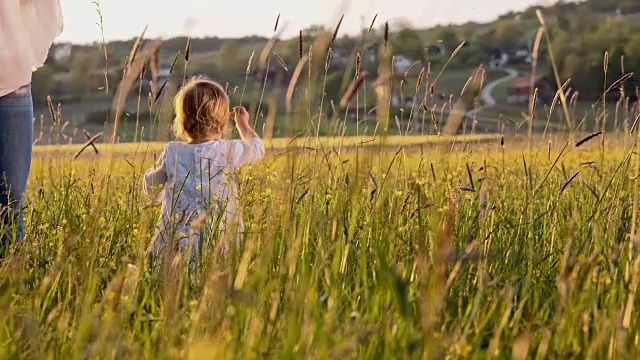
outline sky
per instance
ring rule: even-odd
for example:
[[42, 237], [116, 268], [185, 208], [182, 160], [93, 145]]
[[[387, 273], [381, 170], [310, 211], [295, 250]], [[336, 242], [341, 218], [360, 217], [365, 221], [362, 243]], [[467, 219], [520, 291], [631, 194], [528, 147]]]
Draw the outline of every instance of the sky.
[[[368, 27], [375, 14], [379, 14], [376, 22], [379, 26], [385, 21], [394, 22], [401, 19], [409, 22], [415, 27], [424, 28], [439, 24], [460, 23], [471, 21], [485, 22], [511, 10], [523, 10], [529, 6], [554, 2], [550, 0], [318, 0], [99, 0], [103, 21], [104, 35], [107, 41], [134, 38], [148, 25], [147, 36], [159, 37], [188, 36], [198, 36], [239, 37], [249, 35], [271, 36], [275, 21], [280, 12], [280, 27], [285, 37], [295, 36], [299, 30], [314, 24], [324, 25], [333, 28], [343, 13], [345, 17], [340, 32], [354, 34], [364, 27]], [[78, 43], [90, 43], [101, 39], [101, 32], [95, 0], [61, 0], [65, 22], [65, 30], [59, 41]]]

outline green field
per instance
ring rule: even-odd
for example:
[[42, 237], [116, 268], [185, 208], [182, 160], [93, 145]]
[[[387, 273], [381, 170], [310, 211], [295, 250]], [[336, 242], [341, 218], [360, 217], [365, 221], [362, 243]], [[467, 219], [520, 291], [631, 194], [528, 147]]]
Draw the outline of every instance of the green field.
[[[77, 149], [37, 147], [28, 197], [26, 240], [0, 265], [1, 358], [372, 358], [525, 358], [610, 357], [635, 358], [638, 354], [637, 288], [640, 281], [640, 258], [637, 253], [638, 157], [634, 153], [635, 137], [611, 136], [603, 147], [599, 137], [579, 147], [562, 139], [531, 139], [531, 150], [527, 150], [528, 139], [512, 139], [503, 146], [471, 139], [454, 146], [425, 143], [423, 149], [402, 147], [399, 138], [388, 138], [387, 147], [379, 148], [380, 140], [358, 145], [343, 153], [335, 142], [315, 148], [294, 142], [287, 149], [276, 144], [259, 165], [239, 173], [248, 231], [226, 257], [210, 256], [192, 274], [180, 260], [164, 266], [151, 266], [146, 253], [158, 213], [140, 194], [141, 173], [152, 163], [152, 155], [125, 144], [74, 160], [67, 156]], [[140, 144], [140, 148], [159, 150], [160, 144]]]
[[[285, 150], [295, 148], [305, 147], [311, 150], [320, 150], [324, 148], [336, 149], [345, 148], [356, 148], [412, 146], [432, 146], [452, 144], [479, 143], [497, 143], [502, 137], [498, 134], [484, 134], [482, 135], [461, 135], [457, 136], [435, 135], [426, 135], [388, 136], [383, 138], [379, 136], [373, 136], [321, 137], [311, 137], [277, 138], [264, 141], [266, 149], [275, 150]], [[34, 154], [42, 156], [57, 154], [74, 155], [83, 150], [80, 155], [84, 157], [95, 157], [105, 153], [111, 155], [132, 156], [149, 151], [161, 151], [167, 144], [162, 142], [147, 142], [143, 143], [96, 144], [97, 153], [90, 147], [80, 144], [43, 145], [34, 147]]]

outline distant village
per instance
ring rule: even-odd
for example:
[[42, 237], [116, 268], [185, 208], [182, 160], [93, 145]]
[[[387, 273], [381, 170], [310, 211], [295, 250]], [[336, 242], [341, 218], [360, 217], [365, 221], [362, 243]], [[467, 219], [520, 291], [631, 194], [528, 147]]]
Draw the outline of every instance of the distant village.
[[[417, 94], [401, 90], [395, 84], [391, 96], [392, 105], [400, 110], [417, 106], [427, 106], [434, 109], [450, 103], [452, 98], [459, 97], [463, 84], [447, 84], [449, 73], [467, 78], [480, 66], [489, 71], [494, 80], [508, 74], [500, 84], [498, 103], [522, 110], [531, 100], [532, 87], [537, 89], [536, 100], [543, 105], [551, 103], [557, 91], [557, 80], [549, 75], [547, 57], [543, 54], [534, 76], [530, 73], [535, 54], [531, 34], [539, 25], [535, 13], [536, 7], [517, 14], [509, 13], [489, 24], [471, 24], [448, 26], [425, 30], [406, 30], [411, 34], [410, 45], [402, 49], [401, 28], [389, 34], [394, 51], [393, 72], [399, 81], [411, 68], [414, 78], [421, 67], [431, 66], [431, 70], [438, 72], [447, 64], [443, 78], [426, 104], [422, 97], [414, 99]], [[566, 48], [561, 53], [566, 57], [559, 60], [562, 76], [595, 80], [573, 82], [567, 92], [586, 94], [587, 101], [598, 97], [602, 90], [600, 75], [603, 65], [591, 59], [586, 66], [585, 58], [596, 59], [604, 52], [599, 49], [610, 45], [618, 59], [623, 55], [631, 68], [640, 58], [639, 54], [631, 54], [633, 41], [637, 41], [640, 50], [640, 37], [635, 29], [637, 8], [600, 9], [590, 8], [602, 5], [597, 1], [589, 0], [587, 5], [575, 3], [561, 3], [548, 8], [550, 24], [554, 25], [554, 36], [565, 34], [567, 40], [553, 45]], [[247, 76], [252, 83], [265, 84], [267, 90], [290, 83], [295, 63], [299, 60], [297, 39], [279, 40], [277, 50], [286, 71], [277, 66], [275, 61], [265, 71], [254, 66], [247, 72], [246, 62], [252, 51], [261, 51], [268, 39], [257, 37], [234, 39], [211, 38], [191, 39], [191, 60], [188, 66], [178, 65], [180, 71], [172, 73], [171, 61], [184, 51], [186, 38], [176, 38], [163, 41], [163, 52], [153, 77], [158, 84], [151, 84], [152, 76], [147, 72], [140, 80], [140, 90], [144, 94], [166, 83], [168, 88], [176, 88], [184, 75], [201, 73], [230, 82], [231, 89], [241, 85]], [[52, 49], [49, 73], [42, 71], [34, 76], [34, 81], [40, 81], [48, 86], [33, 87], [47, 91], [35, 99], [44, 107], [43, 99], [49, 94], [64, 103], [68, 113], [78, 120], [86, 118], [88, 111], [105, 111], [113, 94], [104, 91], [107, 77], [111, 92], [122, 77], [123, 61], [129, 54], [134, 41], [121, 41], [107, 44], [110, 54], [108, 71], [104, 67], [104, 56], [98, 51], [102, 45], [84, 46], [57, 43]], [[344, 92], [343, 74], [353, 60], [358, 39], [345, 36], [338, 38], [332, 47], [332, 58], [328, 73], [326, 94], [334, 100]], [[382, 34], [377, 32], [375, 40], [369, 39], [365, 48], [359, 50], [370, 74], [376, 72], [380, 47], [383, 43]], [[638, 95], [633, 87], [640, 87], [637, 77], [628, 79], [625, 90], [613, 91], [606, 95], [615, 101], [621, 93], [631, 96]], [[628, 30], [629, 37], [615, 38], [607, 25]], [[347, 109], [358, 114], [372, 115], [376, 109], [354, 109]], [[305, 41], [310, 42], [314, 35], [310, 26]], [[460, 50], [455, 57], [459, 59], [449, 64], [449, 60], [456, 49]], [[581, 38], [571, 36], [575, 28], [580, 28]], [[610, 76], [620, 78], [622, 69], [618, 68]], [[480, 99], [480, 92], [475, 90], [473, 95]], [[73, 109], [83, 107], [76, 116]], [[103, 100], [96, 100], [101, 91]], [[597, 41], [592, 48], [590, 41]], [[582, 12], [576, 13], [579, 6]]]

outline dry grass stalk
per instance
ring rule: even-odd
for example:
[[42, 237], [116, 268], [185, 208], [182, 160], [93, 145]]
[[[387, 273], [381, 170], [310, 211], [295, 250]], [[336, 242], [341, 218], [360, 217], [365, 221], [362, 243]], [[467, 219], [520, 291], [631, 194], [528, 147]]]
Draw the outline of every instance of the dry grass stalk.
[[538, 98], [539, 90], [536, 86], [533, 90], [533, 92], [529, 106], [529, 114], [528, 114], [530, 122], [532, 125], [535, 116], [536, 106]]
[[255, 52], [256, 51], [252, 51], [252, 52], [248, 61], [245, 73], [246, 77], [247, 76], [250, 74], [251, 70], [251, 66], [252, 62]]
[[165, 81], [157, 93], [154, 99], [154, 103], [155, 101], [156, 103], [161, 96], [169, 80], [165, 80]]
[[[151, 54], [149, 60], [149, 67], [151, 71], [152, 80], [151, 82], [152, 92], [155, 94], [159, 94], [158, 93], [157, 84], [158, 86], [159, 63], [159, 52], [160, 48], [158, 46]], [[157, 95], [156, 100], [159, 96]]]
[[275, 52], [273, 53], [276, 58], [286, 73], [287, 71], [288, 73], [288, 68], [285, 63], [283, 59]]
[[188, 62], [190, 58], [191, 48], [191, 39], [190, 36], [187, 40], [187, 42], [185, 48], [185, 52], [184, 56], [185, 62]]
[[130, 68], [138, 53], [144, 37], [148, 28], [146, 25], [142, 32], [137, 38], [131, 50], [129, 55], [128, 60], [126, 63], [125, 71]]
[[623, 93], [624, 89], [624, 84], [627, 80], [631, 79], [634, 75], [634, 73], [633, 72], [625, 74], [622, 78], [621, 78], [615, 81], [611, 86], [606, 89], [605, 95], [615, 88], [619, 88]]
[[597, 131], [599, 132], [593, 133], [580, 140], [576, 143], [575, 147], [579, 147], [586, 143], [587, 142], [600, 135], [602, 135], [602, 131]]
[[461, 91], [460, 95], [463, 96], [461, 95], [465, 94], [467, 88], [471, 83], [473, 79], [473, 77], [469, 77], [465, 83]]
[[374, 87], [376, 94], [376, 120], [377, 126], [382, 126], [383, 135], [387, 133], [389, 127], [392, 89], [393, 70], [392, 55], [392, 49], [390, 45], [384, 44], [379, 47], [380, 59], [378, 67], [378, 79]]
[[266, 68], [269, 57], [280, 35], [283, 31], [283, 29], [281, 29], [276, 33], [274, 34], [266, 44], [261, 53], [259, 59], [259, 67], [262, 71]]
[[457, 55], [465, 45], [466, 43], [466, 41], [462, 41], [456, 48], [453, 52], [451, 56], [451, 58], [455, 58]]
[[53, 125], [58, 124], [59, 120], [55, 111], [54, 108], [53, 102], [51, 96], [47, 96], [47, 104], [48, 108], [52, 121]]
[[177, 61], [181, 53], [181, 51], [178, 51], [175, 56], [174, 59], [171, 64], [169, 72], [171, 75], [174, 72]]
[[371, 33], [375, 24], [376, 19], [377, 21], [378, 14], [376, 13], [373, 18], [368, 29], [368, 33]]
[[[548, 31], [544, 17], [541, 11], [539, 9], [535, 11], [541, 26], [538, 31], [534, 45], [534, 52], [532, 64], [532, 76], [535, 75], [539, 53], [540, 44], [542, 40], [542, 36], [545, 36], [548, 47], [548, 51], [557, 87], [561, 89], [561, 78], [557, 66], [553, 50], [551, 47], [552, 42]], [[569, 110], [566, 97], [563, 91], [560, 95], [561, 101], [566, 121], [569, 127], [572, 128], [573, 122]]]
[[280, 19], [281, 14], [279, 13], [277, 16], [277, 17], [274, 27], [274, 33], [277, 32], [278, 27]]
[[[87, 141], [91, 141], [91, 135], [86, 129], [82, 129], [82, 131]], [[91, 145], [94, 150], [96, 154], [99, 154], [99, 152], [97, 148], [93, 142], [91, 142]]]
[[326, 59], [325, 64], [325, 73], [327, 73], [329, 69], [331, 63], [333, 50], [331, 49], [333, 48], [329, 48], [328, 50]]
[[388, 22], [385, 22], [384, 31], [384, 46], [386, 47], [388, 46], [389, 38], [389, 26]]
[[450, 112], [450, 114], [445, 126], [443, 129], [443, 134], [451, 136], [455, 135], [460, 127], [466, 116], [466, 107], [463, 101], [459, 99], [453, 106]]
[[413, 62], [410, 67], [406, 70], [403, 77], [405, 78], [408, 77], [411, 72], [420, 62], [418, 61], [414, 62]]
[[341, 99], [340, 106], [345, 109], [350, 102], [355, 96], [360, 88], [363, 84], [368, 74], [367, 71], [362, 71], [352, 82], [349, 86], [347, 90]]
[[304, 54], [299, 61], [295, 68], [287, 90], [285, 104], [287, 113], [290, 114], [292, 109], [292, 104], [295, 88], [303, 69], [306, 62], [307, 62], [308, 56], [307, 54]]
[[[144, 52], [144, 56], [137, 56], [119, 85], [113, 100], [112, 107], [112, 111], [114, 118], [114, 139], [115, 137], [115, 132], [117, 129], [117, 124], [122, 111], [124, 103], [127, 98], [129, 93], [136, 81], [138, 81], [139, 76], [144, 66], [149, 60], [151, 56], [161, 45], [161, 41], [157, 39], [148, 44], [145, 48]], [[151, 108], [153, 104], [153, 96], [150, 96], [149, 108]]]
[[303, 57], [303, 34], [301, 29], [299, 32], [298, 50], [299, 54], [299, 58], [302, 59]]
[[334, 31], [330, 44], [332, 44], [334, 43], [336, 39], [340, 28], [344, 18], [344, 15], [342, 15]]
[[562, 93], [566, 93], [569, 85], [571, 81], [571, 79], [567, 79], [560, 89], [557, 90], [551, 105], [549, 109], [549, 113], [552, 114], [560, 98], [560, 94]]
[[74, 160], [78, 158], [84, 151], [87, 147], [92, 146], [94, 146], [95, 141], [96, 141], [104, 134], [101, 132], [95, 135], [86, 142], [80, 150], [78, 150], [73, 157]]
[[[278, 110], [278, 100], [280, 97], [280, 86], [274, 88], [271, 94], [270, 94], [268, 107], [267, 118], [265, 122], [265, 127], [263, 131], [263, 137], [267, 140], [271, 140], [273, 137], [273, 133]], [[276, 75], [278, 84], [280, 82], [282, 77], [282, 73], [279, 73]]]
[[425, 67], [422, 67], [420, 73], [419, 73], [415, 88], [416, 92], [418, 92], [424, 78], [425, 72]]
[[431, 85], [433, 91], [433, 88], [439, 79], [440, 77], [447, 68], [450, 63], [464, 46], [466, 42], [462, 41], [458, 46], [453, 52], [436, 77]]

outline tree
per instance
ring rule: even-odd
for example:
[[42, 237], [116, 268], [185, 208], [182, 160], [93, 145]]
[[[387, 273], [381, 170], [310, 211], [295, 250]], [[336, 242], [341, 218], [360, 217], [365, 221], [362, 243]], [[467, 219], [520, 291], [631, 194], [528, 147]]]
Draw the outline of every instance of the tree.
[[567, 32], [559, 29], [554, 31], [551, 43], [551, 48], [555, 54], [558, 59], [563, 59], [567, 57], [573, 50], [572, 48], [574, 43], [571, 40], [571, 35]]
[[608, 12], [615, 11], [618, 7], [618, 3], [617, 5], [618, 0], [588, 0], [587, 3], [590, 8], [594, 11], [604, 12]]
[[302, 30], [303, 34], [303, 41], [307, 43], [307, 44], [311, 41], [312, 41], [324, 32], [327, 31], [325, 27], [318, 25], [312, 25], [307, 28]]
[[597, 27], [598, 21], [597, 16], [591, 11], [587, 8], [583, 6], [579, 6], [573, 18], [573, 29], [576, 33], [581, 34], [589, 31], [593, 31]]
[[396, 49], [396, 53], [400, 54], [410, 59], [415, 60], [422, 60], [424, 52], [424, 45], [419, 35], [416, 31], [412, 29], [407, 27], [402, 27], [395, 37], [397, 39], [394, 43], [394, 48]]
[[624, 0], [620, 2], [619, 8], [622, 14], [631, 14], [636, 13], [640, 11], [640, 3], [636, 0]]
[[48, 95], [50, 95], [52, 88], [53, 90], [54, 75], [54, 71], [50, 66], [45, 64], [32, 74], [32, 94], [34, 103], [39, 104], [44, 104]]
[[77, 53], [73, 57], [71, 64], [70, 79], [70, 88], [77, 94], [84, 94], [89, 91], [89, 77], [96, 71], [96, 62], [90, 54]]
[[441, 43], [445, 48], [447, 52], [451, 53], [460, 43], [460, 41], [455, 31], [450, 27], [441, 27], [435, 31], [433, 41]]
[[246, 69], [246, 64], [242, 61], [238, 61], [238, 53], [240, 49], [240, 45], [234, 40], [228, 40], [223, 43], [218, 53], [219, 68], [224, 69], [234, 75], [236, 75]]
[[640, 67], [640, 34], [635, 34], [629, 41], [625, 46], [624, 51], [627, 62], [632, 68], [636, 68]]
[[523, 36], [523, 30], [520, 22], [512, 19], [507, 19], [499, 22], [496, 26], [495, 32], [493, 36], [493, 41], [496, 47], [504, 50], [508, 50], [513, 49], [519, 45], [522, 40]]
[[283, 41], [277, 43], [275, 48], [279, 55], [289, 63], [294, 64], [298, 61], [300, 57], [299, 50], [299, 38], [297, 37], [292, 39]]
[[563, 81], [568, 79], [572, 79], [572, 86], [576, 84], [585, 77], [586, 69], [587, 71], [585, 58], [574, 53], [571, 53], [566, 57], [562, 63], [561, 72], [561, 76]]
[[350, 53], [354, 51], [357, 47], [357, 43], [355, 39], [347, 35], [345, 35], [340, 38], [336, 40], [335, 46], [336, 46]]

